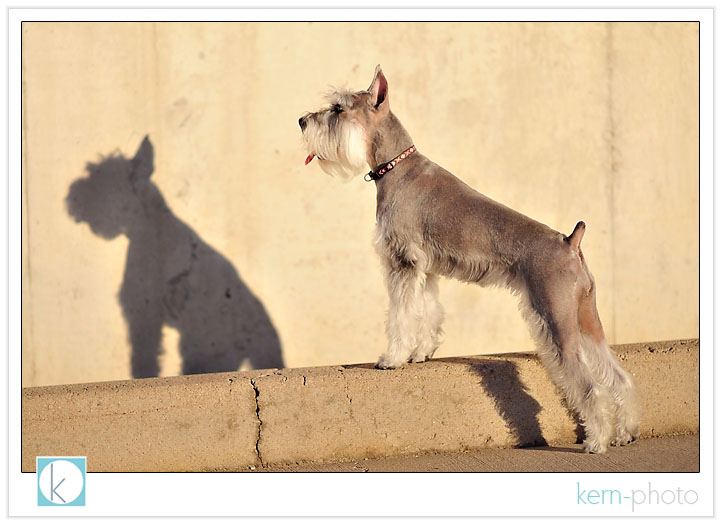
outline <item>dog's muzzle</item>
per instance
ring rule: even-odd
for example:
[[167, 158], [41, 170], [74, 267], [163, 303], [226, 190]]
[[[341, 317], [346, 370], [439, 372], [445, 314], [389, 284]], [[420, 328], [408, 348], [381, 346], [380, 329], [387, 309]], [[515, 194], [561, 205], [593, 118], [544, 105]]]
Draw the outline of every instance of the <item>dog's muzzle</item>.
[[[305, 114], [298, 119], [298, 123], [303, 133], [304, 132], [307, 126], [307, 119], [310, 115], [309, 114]], [[315, 153], [311, 152], [307, 157], [305, 161], [305, 165], [307, 165], [312, 161], [314, 157], [319, 157]]]

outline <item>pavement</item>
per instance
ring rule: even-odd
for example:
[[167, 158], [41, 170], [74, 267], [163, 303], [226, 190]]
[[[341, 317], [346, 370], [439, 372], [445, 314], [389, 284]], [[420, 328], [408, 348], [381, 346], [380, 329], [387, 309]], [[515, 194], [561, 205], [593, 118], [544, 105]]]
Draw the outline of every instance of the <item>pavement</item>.
[[469, 450], [455, 453], [437, 453], [417, 454], [406, 456], [343, 462], [277, 465], [272, 467], [253, 468], [252, 472], [311, 472], [324, 473], [362, 472], [383, 473], [423, 472], [643, 472], [699, 472], [699, 434], [679, 436], [668, 436], [641, 440], [629, 446], [609, 449], [608, 453], [601, 455], [584, 453], [581, 444], [558, 447], [541, 447]]

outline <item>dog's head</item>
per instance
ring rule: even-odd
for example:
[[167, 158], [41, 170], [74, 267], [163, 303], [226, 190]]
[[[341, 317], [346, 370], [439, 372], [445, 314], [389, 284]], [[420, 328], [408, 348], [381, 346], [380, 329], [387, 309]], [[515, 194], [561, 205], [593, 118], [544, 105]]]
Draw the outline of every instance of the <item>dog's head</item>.
[[149, 179], [153, 171], [153, 146], [146, 135], [133, 158], [129, 159], [120, 154], [113, 154], [96, 163], [89, 163], [85, 166], [89, 176], [74, 180], [66, 198], [66, 204], [69, 215], [78, 222], [87, 222], [94, 233], [106, 239], [112, 239], [123, 233], [127, 233], [128, 225], [137, 219], [143, 208], [142, 200], [149, 193], [148, 186], [153, 186]]
[[366, 171], [368, 166], [373, 165], [373, 151], [374, 137], [385, 118], [389, 115], [388, 84], [380, 66], [376, 66], [374, 78], [368, 89], [363, 91], [335, 90], [326, 95], [327, 106], [314, 113], [305, 113], [298, 121], [301, 128], [308, 155], [306, 159], [306, 164], [317, 158], [322, 169], [331, 175], [347, 180]]

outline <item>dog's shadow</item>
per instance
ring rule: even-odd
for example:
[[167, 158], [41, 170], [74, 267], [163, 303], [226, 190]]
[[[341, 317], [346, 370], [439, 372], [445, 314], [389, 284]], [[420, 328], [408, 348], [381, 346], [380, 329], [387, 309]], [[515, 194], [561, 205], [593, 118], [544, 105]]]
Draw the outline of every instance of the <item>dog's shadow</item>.
[[[481, 378], [481, 386], [493, 400], [497, 411], [507, 425], [515, 439], [518, 447], [541, 447], [551, 450], [565, 450], [579, 452], [575, 449], [550, 447], [544, 437], [539, 418], [542, 407], [534, 397], [528, 392], [528, 388], [521, 379], [517, 365], [513, 362], [488, 359], [474, 359], [469, 364], [471, 370]], [[576, 414], [565, 405], [566, 410], [575, 422], [577, 443], [582, 443], [584, 436], [584, 430]]]
[[498, 413], [506, 423], [513, 435], [519, 447], [547, 446], [538, 418], [542, 408], [535, 398], [530, 395], [526, 386], [520, 379], [518, 369], [515, 363], [508, 361], [484, 360], [477, 360], [469, 365], [472, 371], [480, 377], [481, 385], [493, 400]]
[[517, 447], [545, 447], [549, 445], [544, 437], [538, 417], [542, 408], [535, 398], [529, 394], [528, 389], [520, 377], [517, 365], [509, 361], [481, 358], [451, 358], [441, 358], [440, 361], [467, 365], [480, 379], [480, 385], [494, 402], [497, 411], [504, 421], [512, 434]]
[[200, 236], [173, 214], [156, 185], [150, 179], [154, 169], [154, 148], [147, 136], [132, 159], [116, 154], [103, 158], [99, 163], [87, 163], [88, 175], [73, 182], [66, 198], [68, 214], [78, 222], [86, 222], [95, 234], [108, 240], [124, 233], [129, 241], [123, 281], [118, 297], [128, 328], [131, 351], [131, 373], [134, 378], [158, 376], [160, 369], [161, 336], [163, 324], [175, 328], [180, 334], [179, 348], [183, 374], [235, 371], [241, 368], [280, 368], [284, 365], [279, 337], [263, 305], [243, 281], [232, 264], [223, 256], [202, 240]]

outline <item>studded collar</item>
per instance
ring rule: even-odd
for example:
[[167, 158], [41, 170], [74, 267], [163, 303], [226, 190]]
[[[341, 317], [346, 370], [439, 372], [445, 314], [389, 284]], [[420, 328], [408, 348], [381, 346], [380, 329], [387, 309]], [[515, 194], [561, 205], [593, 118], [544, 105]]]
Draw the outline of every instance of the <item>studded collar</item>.
[[364, 180], [368, 182], [372, 181], [376, 181], [383, 177], [387, 172], [392, 170], [397, 164], [408, 157], [417, 150], [414, 144], [412, 146], [387, 163], [379, 165], [376, 170], [369, 171], [364, 177]]

